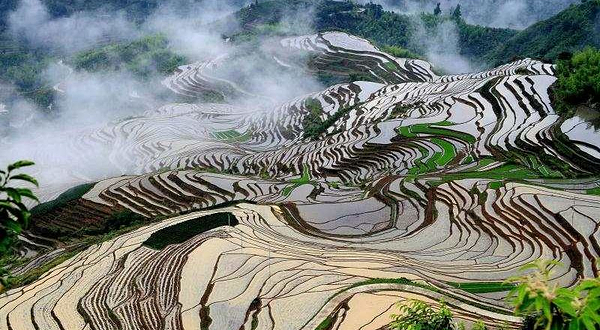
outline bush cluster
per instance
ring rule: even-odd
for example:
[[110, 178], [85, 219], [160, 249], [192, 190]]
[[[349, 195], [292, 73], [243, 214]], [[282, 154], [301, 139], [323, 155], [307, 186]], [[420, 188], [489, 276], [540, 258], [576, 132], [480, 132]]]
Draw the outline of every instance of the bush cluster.
[[600, 51], [593, 48], [586, 48], [586, 49], [571, 56], [566, 54], [563, 57], [558, 63], [556, 71], [557, 81], [554, 88], [554, 98], [556, 110], [561, 113], [568, 115], [572, 115], [578, 106], [582, 105], [600, 112]]

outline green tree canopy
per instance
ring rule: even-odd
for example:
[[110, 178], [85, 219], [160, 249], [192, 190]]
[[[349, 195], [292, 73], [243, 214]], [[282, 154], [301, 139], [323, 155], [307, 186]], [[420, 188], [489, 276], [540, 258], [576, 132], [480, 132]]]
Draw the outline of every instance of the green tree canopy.
[[439, 16], [442, 12], [441, 8], [440, 7], [441, 4], [439, 3], [437, 3], [436, 8], [434, 10], [434, 15]]
[[558, 79], [556, 84], [554, 93], [556, 106], [557, 111], [564, 114], [573, 114], [578, 106], [583, 106], [596, 111], [600, 111], [600, 51], [593, 48], [586, 48], [585, 50], [575, 53], [573, 56], [563, 55], [557, 66], [556, 73]]

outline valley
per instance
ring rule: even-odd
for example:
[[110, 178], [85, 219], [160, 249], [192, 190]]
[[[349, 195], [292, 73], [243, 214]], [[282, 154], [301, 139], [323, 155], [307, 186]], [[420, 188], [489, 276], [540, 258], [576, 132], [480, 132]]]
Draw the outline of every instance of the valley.
[[[226, 72], [238, 54], [223, 54], [210, 60], [184, 64], [161, 83], [174, 94], [188, 99], [208, 94], [265, 99], [259, 106], [230, 103], [168, 103], [133, 117], [83, 131], [71, 139], [66, 153], [85, 154], [85, 150], [108, 150], [107, 159], [117, 167], [129, 164], [129, 174], [89, 183], [74, 174], [69, 186], [88, 183], [63, 202], [47, 205], [34, 217], [24, 245], [32, 264], [54, 252], [48, 239], [69, 250], [72, 246], [60, 239], [85, 229], [100, 230], [118, 211], [144, 218], [142, 225], [84, 248], [28, 284], [8, 290], [0, 296], [0, 329], [386, 329], [396, 302], [415, 298], [437, 305], [442, 298], [460, 320], [517, 328], [522, 320], [513, 316], [504, 298], [510, 288], [502, 284], [506, 278], [517, 275], [521, 266], [538, 259], [560, 260], [553, 282], [567, 287], [598, 274], [600, 200], [597, 170], [600, 160], [599, 133], [577, 117], [567, 119], [555, 113], [548, 90], [555, 81], [555, 65], [526, 58], [479, 72], [441, 76], [427, 60], [393, 57], [365, 39], [344, 32], [332, 31], [277, 39], [262, 55], [282, 70], [307, 70], [297, 56], [311, 58], [311, 70], [335, 76], [358, 75], [366, 79], [333, 84], [322, 90], [278, 102], [242, 78], [234, 82]], [[193, 230], [189, 239], [173, 242], [168, 230]], [[41, 187], [38, 195], [54, 200], [57, 191]], [[15, 274], [29, 271], [26, 263]]]

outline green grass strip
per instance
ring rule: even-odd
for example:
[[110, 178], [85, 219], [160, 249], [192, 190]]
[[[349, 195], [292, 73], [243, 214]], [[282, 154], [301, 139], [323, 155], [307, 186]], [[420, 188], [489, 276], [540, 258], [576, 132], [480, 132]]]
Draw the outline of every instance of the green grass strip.
[[228, 142], [246, 142], [250, 140], [251, 136], [251, 132], [247, 131], [243, 134], [242, 134], [235, 130], [228, 130], [226, 131], [214, 132], [210, 134], [216, 139]]
[[330, 316], [329, 316], [321, 322], [315, 329], [316, 330], [325, 330], [330, 329], [330, 328], [333, 324], [333, 318]]
[[463, 290], [467, 292], [476, 294], [479, 293], [485, 293], [504, 292], [509, 291], [514, 288], [514, 285], [501, 282], [468, 282], [464, 283], [452, 282], [446, 282], [450, 285], [456, 288]]
[[453, 144], [444, 140], [436, 138], [432, 138], [432, 142], [439, 146], [443, 149], [443, 153], [436, 161], [436, 163], [440, 166], [444, 166], [446, 165], [452, 160], [456, 157], [456, 152]]
[[586, 190], [586, 194], [591, 195], [600, 195], [600, 187], [596, 187], [598, 188], [594, 188]]
[[435, 126], [450, 126], [455, 124], [447, 121], [442, 122], [434, 123], [416, 124], [408, 126], [404, 126], [397, 128], [398, 134], [407, 138], [412, 138], [417, 136], [417, 134], [427, 134], [451, 137], [464, 141], [470, 144], [476, 143], [476, 139], [472, 135], [462, 132], [458, 132], [450, 129], [437, 127]]

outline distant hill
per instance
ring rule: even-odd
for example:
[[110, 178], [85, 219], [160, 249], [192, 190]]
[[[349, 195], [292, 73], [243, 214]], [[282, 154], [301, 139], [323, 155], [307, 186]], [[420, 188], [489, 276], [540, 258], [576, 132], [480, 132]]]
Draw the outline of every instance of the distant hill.
[[266, 30], [265, 25], [269, 26], [276, 31], [282, 18], [294, 17], [294, 12], [301, 14], [306, 12], [306, 8], [312, 8], [314, 17], [313, 28], [319, 32], [336, 30], [342, 31], [368, 39], [380, 46], [399, 46], [418, 54], [424, 55], [426, 51], [423, 45], [415, 36], [423, 28], [432, 33], [436, 26], [447, 21], [454, 21], [457, 27], [459, 40], [458, 45], [461, 55], [474, 59], [479, 59], [488, 51], [502, 44], [517, 34], [517, 30], [494, 28], [468, 24], [463, 19], [453, 19], [449, 16], [436, 16], [432, 14], [412, 15], [406, 15], [384, 10], [380, 4], [368, 3], [363, 5], [347, 1], [323, 1], [295, 0], [289, 1], [273, 0], [260, 2], [244, 8], [235, 14], [240, 22], [241, 31], [237, 35], [257, 35]]
[[356, 2], [363, 3], [373, 2], [383, 5], [384, 9], [399, 12], [410, 12], [414, 13], [427, 12], [432, 12], [438, 2], [440, 2], [442, 13], [451, 13], [457, 5], [460, 5], [463, 17], [469, 24], [493, 27], [504, 27], [516, 29], [523, 29], [539, 21], [552, 17], [572, 4], [581, 2], [581, 0], [490, 0], [485, 1], [478, 0], [397, 0], [356, 0]]
[[600, 0], [590, 0], [577, 5], [573, 5], [551, 18], [537, 23], [518, 33], [485, 56], [486, 60], [492, 65], [504, 63], [514, 58], [521, 58], [528, 57], [541, 59], [547, 61], [555, 61], [561, 52], [572, 52], [583, 49], [587, 46], [600, 47]]

